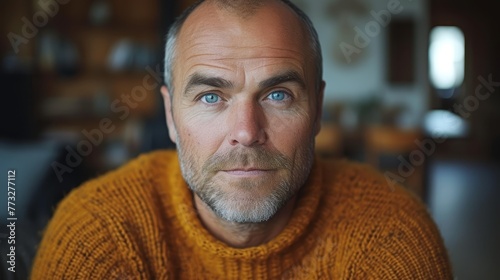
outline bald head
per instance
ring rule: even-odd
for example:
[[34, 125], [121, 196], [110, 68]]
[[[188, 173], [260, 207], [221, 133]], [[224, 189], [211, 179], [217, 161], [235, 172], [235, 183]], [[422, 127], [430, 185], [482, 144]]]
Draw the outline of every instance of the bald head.
[[[172, 95], [174, 88], [173, 80], [174, 78], [173, 70], [177, 55], [178, 39], [184, 24], [191, 15], [202, 6], [208, 5], [212, 11], [215, 10], [244, 19], [254, 16], [261, 7], [265, 5], [272, 5], [277, 9], [286, 9], [293, 13], [300, 23], [302, 32], [306, 36], [303, 38], [297, 38], [302, 45], [305, 41], [309, 43], [309, 52], [312, 58], [313, 65], [314, 63], [316, 91], [319, 92], [322, 81], [322, 61], [321, 50], [317, 34], [309, 18], [298, 8], [292, 3], [287, 0], [204, 0], [195, 3], [181, 14], [173, 24], [170, 29], [167, 38], [165, 53], [165, 82], [170, 93]], [[294, 31], [300, 34], [299, 30]], [[264, 28], [263, 32], [267, 31]]]

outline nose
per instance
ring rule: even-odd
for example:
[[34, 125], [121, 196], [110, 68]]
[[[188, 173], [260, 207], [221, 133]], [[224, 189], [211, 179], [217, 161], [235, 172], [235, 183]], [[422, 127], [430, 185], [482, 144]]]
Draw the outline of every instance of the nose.
[[231, 145], [238, 145], [248, 146], [261, 145], [265, 143], [267, 136], [264, 127], [266, 118], [262, 107], [254, 101], [249, 101], [232, 107], [229, 116], [230, 130], [228, 136], [228, 140]]

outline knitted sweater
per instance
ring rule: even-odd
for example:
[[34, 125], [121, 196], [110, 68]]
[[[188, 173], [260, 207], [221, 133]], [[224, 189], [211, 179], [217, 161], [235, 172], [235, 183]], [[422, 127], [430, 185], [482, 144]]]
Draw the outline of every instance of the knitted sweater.
[[142, 156], [117, 170], [86, 183], [73, 191], [60, 203], [54, 216], [46, 229], [32, 269], [32, 279], [452, 279], [451, 270], [446, 251], [438, 231], [422, 204], [400, 187], [390, 188], [385, 179], [367, 167], [345, 161], [315, 161], [312, 172], [307, 182], [300, 191], [291, 219], [281, 233], [269, 242], [259, 246], [241, 249], [231, 247], [213, 237], [203, 226], [196, 213], [191, 192], [182, 178], [176, 152], [159, 151]]

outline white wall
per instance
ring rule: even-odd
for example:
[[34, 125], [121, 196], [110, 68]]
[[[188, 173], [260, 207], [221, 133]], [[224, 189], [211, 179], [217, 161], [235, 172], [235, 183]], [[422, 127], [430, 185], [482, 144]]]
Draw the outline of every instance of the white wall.
[[[294, 0], [310, 17], [319, 33], [323, 51], [324, 69], [324, 78], [327, 84], [325, 95], [325, 105], [335, 102], [353, 102], [376, 95], [380, 97], [386, 106], [401, 105], [406, 109], [400, 120], [401, 125], [407, 127], [417, 126], [428, 107], [427, 48], [429, 21], [427, 9], [427, 1], [399, 0], [401, 12], [397, 14], [392, 14], [392, 18], [413, 18], [415, 23], [416, 60], [414, 65], [415, 84], [406, 86], [395, 86], [387, 83], [387, 28], [381, 27], [378, 35], [373, 37], [369, 45], [365, 48], [361, 49], [363, 57], [356, 63], [341, 63], [335, 59], [333, 53], [340, 50], [340, 41], [336, 39], [339, 33], [338, 28], [341, 23], [327, 12], [330, 5], [339, 0], [328, 0], [302, 1]], [[395, 0], [359, 0], [367, 4], [368, 11], [378, 12], [382, 10], [388, 10], [388, 3]], [[367, 23], [375, 19], [368, 12], [364, 17], [358, 18], [354, 25], [364, 30]], [[354, 46], [354, 33], [351, 37], [347, 36], [345, 42]]]

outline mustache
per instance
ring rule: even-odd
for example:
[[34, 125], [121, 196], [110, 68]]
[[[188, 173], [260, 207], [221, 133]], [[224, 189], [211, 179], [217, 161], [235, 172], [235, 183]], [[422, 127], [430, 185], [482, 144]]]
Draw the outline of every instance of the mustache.
[[231, 150], [225, 153], [215, 154], [207, 160], [202, 169], [209, 172], [216, 172], [222, 170], [227, 170], [237, 168], [241, 168], [250, 167], [258, 169], [291, 169], [292, 165], [291, 160], [289, 159], [283, 154], [276, 150], [271, 151], [263, 148], [253, 148], [249, 149], [239, 149]]

